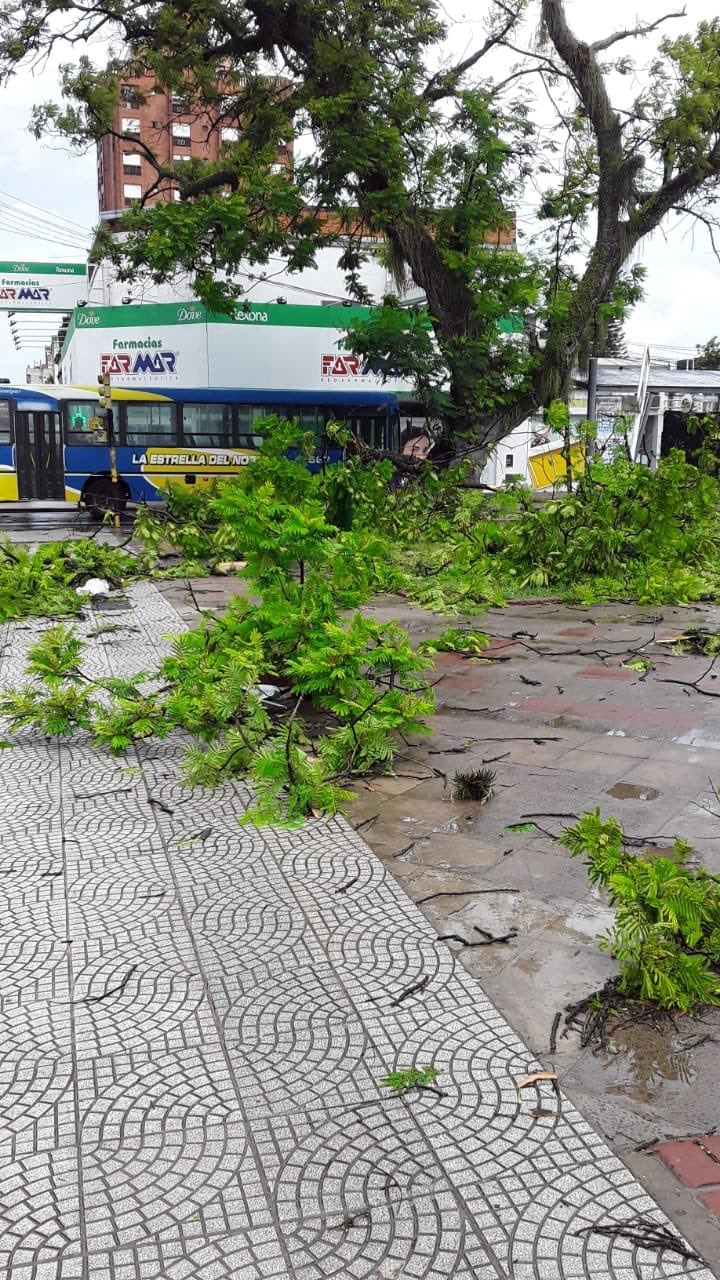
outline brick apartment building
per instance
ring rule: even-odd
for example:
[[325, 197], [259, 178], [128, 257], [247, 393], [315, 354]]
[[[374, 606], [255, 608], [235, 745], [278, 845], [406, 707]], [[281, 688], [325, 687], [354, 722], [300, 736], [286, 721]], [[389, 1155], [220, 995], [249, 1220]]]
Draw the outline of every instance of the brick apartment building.
[[[210, 162], [218, 160], [223, 144], [237, 140], [239, 133], [237, 118], [213, 119], [209, 112], [191, 111], [188, 103], [179, 95], [157, 90], [154, 76], [149, 75], [130, 78], [121, 86], [121, 99], [115, 114], [113, 133], [106, 135], [98, 145], [98, 195], [101, 221], [112, 222], [126, 209], [140, 201], [157, 180], [156, 170], [143, 154], [142, 147], [133, 144], [133, 137], [146, 144], [164, 165], [177, 166], [194, 157]], [[506, 225], [488, 233], [487, 243], [503, 248], [515, 247], [515, 218], [510, 216]], [[169, 201], [179, 197], [171, 182], [164, 182], [150, 198], [150, 203], [156, 200]], [[279, 149], [275, 167], [278, 173], [292, 165], [292, 142]], [[336, 230], [341, 237], [347, 229], [334, 212], [326, 211], [323, 216], [329, 230]], [[385, 239], [381, 234], [366, 234], [366, 240]], [[285, 82], [279, 80], [274, 82], [281, 90]]]
[[[116, 110], [112, 133], [105, 136], [98, 145], [98, 192], [101, 221], [112, 222], [125, 210], [142, 199], [157, 180], [157, 172], [145, 156], [139, 143], [144, 143], [164, 165], [178, 166], [193, 157], [212, 162], [218, 159], [224, 144], [237, 140], [239, 134], [237, 114], [234, 121], [231, 113], [224, 117], [219, 109], [215, 117], [208, 111], [191, 110], [190, 104], [178, 94], [157, 89], [154, 76], [148, 75], [129, 78], [121, 87], [120, 102]], [[149, 201], [170, 201], [178, 196], [171, 182], [164, 182], [149, 196]], [[279, 149], [276, 170], [281, 171], [292, 163], [292, 144]]]

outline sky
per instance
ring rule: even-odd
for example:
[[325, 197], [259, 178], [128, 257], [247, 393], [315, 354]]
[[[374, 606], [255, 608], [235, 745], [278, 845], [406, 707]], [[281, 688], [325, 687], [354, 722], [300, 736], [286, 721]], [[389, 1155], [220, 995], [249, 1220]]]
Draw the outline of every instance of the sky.
[[[57, 63], [71, 60], [66, 51], [40, 73], [22, 70], [0, 94], [0, 261], [82, 261], [81, 243], [88, 243], [97, 217], [96, 161], [94, 151], [78, 157], [54, 142], [38, 142], [27, 132], [32, 106], [56, 95]], [[645, 244], [637, 259], [647, 267], [646, 298], [633, 312], [626, 325], [627, 338], [634, 345], [651, 343], [657, 356], [692, 354], [696, 345], [720, 333], [720, 269], [705, 231], [685, 223], [666, 227]], [[658, 0], [608, 0], [597, 6], [590, 0], [567, 0], [568, 17], [578, 34], [590, 40], [639, 21], [654, 21], [663, 10], [682, 8], [681, 4], [658, 5]], [[472, 48], [484, 29], [477, 13], [487, 6], [474, 0], [443, 0], [442, 6], [450, 23], [450, 47], [460, 53]], [[0, 376], [24, 382], [26, 366], [41, 354], [44, 341], [38, 336], [36, 350], [15, 351], [6, 315], [0, 314]], [[701, 19], [717, 16], [717, 0], [686, 0], [686, 18], [667, 24], [668, 34], [693, 28]], [[30, 202], [36, 210], [17, 202]], [[518, 226], [523, 228], [522, 210]]]

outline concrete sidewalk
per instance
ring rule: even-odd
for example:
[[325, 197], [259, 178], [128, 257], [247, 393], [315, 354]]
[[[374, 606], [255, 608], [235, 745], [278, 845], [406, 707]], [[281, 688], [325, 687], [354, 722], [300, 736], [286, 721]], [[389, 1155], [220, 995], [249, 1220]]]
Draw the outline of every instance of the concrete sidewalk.
[[[155, 744], [128, 761], [111, 761], [80, 738], [59, 745], [23, 733], [2, 755], [3, 789], [0, 804], [2, 983], [0, 990], [0, 1274], [16, 1280], [280, 1280], [459, 1278], [463, 1280], [671, 1280], [710, 1280], [710, 1270], [670, 1249], [636, 1243], [649, 1224], [672, 1229], [654, 1202], [579, 1113], [547, 1080], [519, 1091], [517, 1081], [540, 1065], [376, 857], [345, 821], [308, 823], [301, 831], [257, 831], [236, 825], [247, 798], [240, 787], [208, 792], [179, 786], [178, 743]], [[155, 662], [181, 620], [153, 586], [131, 588], [132, 611], [110, 615], [122, 629], [90, 638], [86, 671], [128, 675]], [[378, 1084], [388, 1069], [436, 1066], [440, 1092], [394, 1097]], [[0, 681], [7, 687], [20, 679], [24, 649], [44, 625], [4, 628]]]

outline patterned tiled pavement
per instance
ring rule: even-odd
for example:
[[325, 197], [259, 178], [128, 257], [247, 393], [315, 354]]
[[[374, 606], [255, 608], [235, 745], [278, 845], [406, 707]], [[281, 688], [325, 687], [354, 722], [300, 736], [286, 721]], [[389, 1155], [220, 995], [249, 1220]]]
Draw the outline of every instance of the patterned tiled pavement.
[[[246, 797], [238, 787], [209, 792], [179, 786], [178, 743], [154, 744], [132, 759], [109, 761], [80, 737], [58, 744], [27, 733], [3, 751], [0, 803], [0, 1275], [17, 1280], [327, 1280], [454, 1278], [461, 1280], [630, 1280], [711, 1279], [708, 1269], [668, 1248], [643, 1247], [627, 1236], [667, 1221], [635, 1179], [549, 1081], [518, 1091], [517, 1080], [539, 1065], [356, 833], [343, 821], [313, 822], [292, 833], [238, 827]], [[130, 612], [102, 614], [80, 628], [90, 636], [85, 671], [124, 674], [152, 666], [181, 622], [152, 585], [134, 586]], [[391, 1097], [378, 1083], [389, 1067], [436, 1066], [440, 1092]], [[24, 649], [44, 624], [32, 623], [3, 635], [0, 684], [14, 684], [21, 676]]]

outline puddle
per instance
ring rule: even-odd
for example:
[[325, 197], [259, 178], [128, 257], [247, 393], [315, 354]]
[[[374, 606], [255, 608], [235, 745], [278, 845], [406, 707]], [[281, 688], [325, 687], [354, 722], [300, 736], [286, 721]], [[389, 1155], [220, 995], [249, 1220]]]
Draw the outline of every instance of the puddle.
[[132, 602], [126, 597], [117, 597], [97, 597], [92, 600], [91, 607], [93, 611], [100, 612], [129, 612], [132, 608]]
[[612, 787], [606, 790], [606, 794], [622, 800], [634, 799], [645, 800], [652, 800], [657, 798], [661, 794], [657, 789], [644, 785], [619, 782]]
[[682, 736], [671, 740], [680, 745], [684, 745], [720, 751], [720, 740], [706, 739], [694, 732], [692, 731]]
[[565, 918], [564, 923], [565, 929], [571, 931], [580, 937], [592, 939], [613, 927], [615, 920], [615, 913], [613, 909], [601, 903], [595, 905], [588, 903], [578, 904], [574, 911]]
[[[691, 1052], [682, 1051], [682, 1039], [675, 1036], [669, 1023], [666, 1027], [632, 1026], [619, 1029], [611, 1034], [611, 1042], [617, 1052], [607, 1059], [599, 1056], [594, 1059], [602, 1078], [602, 1089], [609, 1095], [627, 1097], [643, 1103], [651, 1102], [659, 1092], [678, 1094], [685, 1092], [697, 1076]], [[586, 1060], [585, 1069], [594, 1076], [594, 1067]]]

